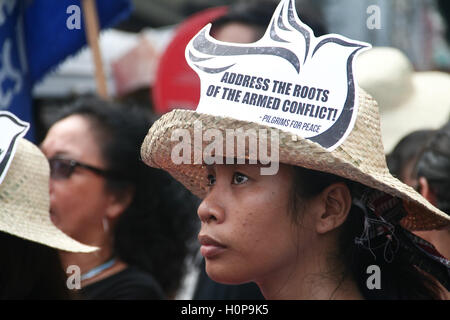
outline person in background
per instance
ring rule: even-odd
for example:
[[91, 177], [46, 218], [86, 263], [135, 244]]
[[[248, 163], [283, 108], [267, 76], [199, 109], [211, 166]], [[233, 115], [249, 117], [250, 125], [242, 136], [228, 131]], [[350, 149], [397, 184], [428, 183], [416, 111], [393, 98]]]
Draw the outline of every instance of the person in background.
[[[251, 43], [260, 39], [264, 34], [276, 7], [280, 1], [268, 0], [253, 0], [238, 3], [230, 7], [227, 13], [214, 21], [211, 28], [211, 35], [218, 40], [226, 42], [245, 43]], [[310, 26], [314, 33], [317, 37], [326, 34], [327, 30], [322, 20], [321, 12], [313, 5], [312, 1], [297, 1], [296, 5], [300, 20]]]
[[[446, 214], [450, 215], [450, 196], [449, 192], [450, 188], [450, 122], [440, 128], [427, 144], [417, 162], [416, 168], [418, 180], [418, 191], [430, 202]], [[450, 227], [438, 230], [424, 231], [416, 232], [424, 239], [432, 243], [441, 254], [447, 258], [450, 258]]]
[[149, 116], [141, 110], [129, 108], [92, 97], [80, 99], [62, 111], [57, 120], [50, 128], [41, 146], [50, 163], [51, 172], [50, 189], [52, 219], [59, 228], [81, 242], [97, 246], [101, 249], [94, 254], [77, 254], [61, 253], [63, 265], [79, 264], [82, 273], [81, 294], [88, 299], [155, 299], [170, 298], [175, 295], [184, 272], [183, 260], [189, 255], [191, 242], [197, 228], [194, 221], [195, 209], [195, 199], [179, 184], [163, 171], [148, 168], [141, 162], [139, 152], [141, 143], [151, 122]]
[[435, 130], [444, 125], [450, 115], [450, 90], [450, 73], [435, 71], [416, 71], [414, 67], [406, 54], [397, 48], [389, 47], [374, 47], [360, 54], [355, 60], [355, 70], [357, 77], [358, 85], [367, 92], [377, 101], [380, 114], [381, 130], [385, 153], [389, 154], [401, 139], [410, 133], [420, 130]]
[[64, 234], [51, 222], [49, 212], [49, 194], [48, 190], [49, 176], [49, 166], [45, 157], [35, 145], [20, 137], [17, 141], [17, 150], [4, 179], [0, 184], [0, 246], [2, 254], [0, 261], [0, 299], [21, 299], [69, 299], [73, 297], [66, 284], [66, 274], [59, 259], [58, 250], [80, 252], [93, 252], [96, 248], [83, 245]]
[[392, 175], [393, 175], [403, 182], [416, 189], [418, 183], [415, 169], [417, 161], [427, 143], [436, 131], [431, 129], [427, 130], [420, 130], [414, 131], [401, 139], [390, 153], [386, 157], [388, 167]]

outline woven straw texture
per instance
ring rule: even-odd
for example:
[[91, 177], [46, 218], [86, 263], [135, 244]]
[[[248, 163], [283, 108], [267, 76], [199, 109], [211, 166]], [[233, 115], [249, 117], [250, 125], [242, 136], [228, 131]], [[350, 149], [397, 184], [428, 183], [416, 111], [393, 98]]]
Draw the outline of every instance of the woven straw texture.
[[[196, 195], [202, 198], [206, 195], [207, 180], [206, 166], [194, 163], [194, 144], [192, 149], [191, 164], [185, 164], [175, 165], [171, 159], [172, 148], [180, 142], [171, 140], [172, 133], [177, 129], [187, 129], [190, 133], [191, 141], [194, 141], [194, 125], [195, 121], [201, 121], [203, 130], [214, 128], [220, 130], [225, 138], [225, 130], [241, 128], [245, 131], [249, 129], [256, 129], [277, 130], [279, 137], [279, 162], [326, 172], [341, 176], [393, 195], [402, 199], [408, 214], [402, 221], [403, 226], [412, 230], [429, 230], [443, 227], [450, 224], [450, 217], [432, 205], [412, 188], [404, 184], [390, 174], [386, 164], [380, 130], [380, 123], [377, 102], [360, 88], [358, 114], [353, 130], [344, 142], [332, 152], [311, 141], [281, 130], [250, 122], [198, 113], [190, 110], [175, 110], [162, 116], [150, 129], [143, 143], [141, 150], [142, 159], [147, 165], [166, 170]], [[203, 141], [203, 148], [208, 145], [211, 141]], [[246, 158], [254, 160], [247, 150]]]
[[52, 247], [66, 251], [79, 252], [93, 252], [98, 248], [84, 245], [76, 241], [69, 237], [61, 231], [52, 223], [49, 213], [49, 166], [45, 157], [36, 146], [24, 139], [20, 139], [18, 142], [17, 150], [4, 180], [0, 186], [0, 230], [18, 237], [37, 242]]

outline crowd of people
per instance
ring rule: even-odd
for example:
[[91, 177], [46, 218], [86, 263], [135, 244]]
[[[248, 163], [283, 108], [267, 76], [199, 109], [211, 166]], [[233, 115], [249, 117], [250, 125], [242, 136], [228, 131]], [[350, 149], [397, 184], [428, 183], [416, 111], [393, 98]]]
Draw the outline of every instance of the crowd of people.
[[[397, 116], [384, 109], [389, 104], [402, 105], [407, 113], [413, 92], [400, 90], [378, 90], [370, 86], [371, 81], [380, 85], [379, 78], [371, 79], [372, 62], [361, 61], [356, 67], [361, 76], [359, 103], [353, 129], [337, 148], [332, 151], [280, 129], [279, 171], [274, 175], [262, 175], [260, 170], [265, 164], [249, 155], [239, 164], [211, 163], [203, 158], [203, 164], [174, 164], [171, 158], [174, 132], [180, 128], [194, 132], [194, 122], [202, 118], [205, 130], [212, 129], [222, 132], [244, 126], [242, 120], [184, 110], [176, 110], [158, 116], [149, 109], [91, 96], [81, 97], [61, 107], [38, 146], [22, 138], [14, 140], [15, 148], [10, 166], [0, 156], [0, 169], [7, 173], [0, 183], [0, 242], [4, 255], [0, 263], [0, 299], [176, 299], [189, 284], [190, 299], [449, 299], [450, 282], [450, 100], [443, 98], [440, 106], [419, 106], [448, 111], [439, 127], [408, 128], [407, 132], [391, 143], [392, 147], [387, 153], [385, 140], [394, 126], [383, 127], [384, 118]], [[210, 35], [219, 41], [243, 44], [253, 43], [263, 36], [279, 3], [268, 1], [238, 5], [213, 22]], [[319, 37], [329, 33], [319, 19], [305, 11], [298, 16]], [[373, 265], [380, 267], [382, 275], [378, 290], [367, 287], [368, 267]], [[246, 121], [247, 128], [267, 128], [255, 121]], [[216, 149], [215, 159], [229, 156]], [[395, 73], [384, 61], [388, 75]], [[274, 75], [283, 80], [283, 75], [274, 70]], [[370, 56], [361, 59], [383, 59]]]

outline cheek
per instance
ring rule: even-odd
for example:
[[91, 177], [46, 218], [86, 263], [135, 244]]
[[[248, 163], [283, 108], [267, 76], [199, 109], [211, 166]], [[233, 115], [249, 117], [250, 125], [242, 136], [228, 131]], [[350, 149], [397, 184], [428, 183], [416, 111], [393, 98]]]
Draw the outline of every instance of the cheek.
[[242, 245], [243, 257], [253, 257], [254, 261], [259, 260], [266, 259], [269, 265], [271, 260], [280, 260], [282, 256], [286, 255], [295, 248], [295, 238], [293, 225], [288, 219], [287, 212], [279, 209], [272, 212], [268, 206], [266, 210], [254, 211], [247, 215], [241, 222], [239, 233], [234, 234], [236, 238], [240, 237], [240, 244]]
[[74, 183], [74, 181], [66, 180], [68, 181], [55, 181], [51, 188], [50, 195], [52, 220], [60, 229], [72, 237], [79, 238], [77, 235], [97, 225], [98, 220], [103, 216], [106, 207], [105, 202], [105, 194], [103, 190], [103, 185], [94, 181], [87, 183]]
[[285, 208], [274, 202], [260, 202], [259, 205], [249, 202], [246, 210], [242, 208], [233, 212], [233, 217], [229, 217], [228, 225], [226, 226], [230, 248], [228, 255], [223, 260], [207, 261], [207, 273], [216, 281], [227, 283], [240, 283], [255, 280], [286, 266], [294, 261], [297, 253], [295, 229]]

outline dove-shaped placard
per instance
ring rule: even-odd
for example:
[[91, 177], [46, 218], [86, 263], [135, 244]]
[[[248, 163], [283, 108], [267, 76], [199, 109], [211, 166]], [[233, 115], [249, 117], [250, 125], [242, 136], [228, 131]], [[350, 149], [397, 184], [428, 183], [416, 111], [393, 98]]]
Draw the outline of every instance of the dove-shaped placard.
[[20, 120], [13, 114], [9, 112], [5, 111], [0, 111], [0, 184], [1, 184], [8, 170], [14, 156], [17, 146], [17, 142], [19, 137], [23, 137], [26, 133], [29, 127], [29, 124]]
[[209, 35], [210, 25], [203, 28], [190, 42], [186, 48], [186, 58], [189, 64], [199, 75], [201, 82], [201, 94], [197, 112], [260, 123], [281, 129], [318, 143], [327, 150], [332, 150], [342, 143], [353, 128], [358, 108], [357, 87], [353, 72], [353, 62], [355, 55], [363, 49], [370, 48], [370, 44], [352, 40], [336, 34], [325, 35], [316, 38], [310, 28], [299, 20], [295, 7], [295, 0], [281, 0], [263, 37], [256, 42], [249, 44], [227, 43], [216, 40]]

